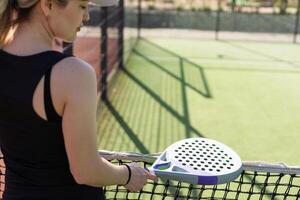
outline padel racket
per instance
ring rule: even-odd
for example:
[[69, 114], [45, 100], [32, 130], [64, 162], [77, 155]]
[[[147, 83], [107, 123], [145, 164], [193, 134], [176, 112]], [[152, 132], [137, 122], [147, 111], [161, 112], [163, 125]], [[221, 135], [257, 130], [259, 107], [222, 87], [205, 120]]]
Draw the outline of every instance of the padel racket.
[[173, 144], [166, 149], [148, 170], [152, 171], [160, 178], [180, 181], [193, 184], [206, 185], [213, 185], [226, 183], [236, 179], [242, 173], [242, 163], [240, 157], [232, 149], [225, 145], [214, 140], [202, 138], [192, 138], [188, 139], [184, 139]]

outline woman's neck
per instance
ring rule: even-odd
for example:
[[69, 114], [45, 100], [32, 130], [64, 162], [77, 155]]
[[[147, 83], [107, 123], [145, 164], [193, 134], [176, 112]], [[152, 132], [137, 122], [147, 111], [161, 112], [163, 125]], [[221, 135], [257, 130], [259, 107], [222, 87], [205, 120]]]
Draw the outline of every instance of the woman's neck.
[[53, 50], [53, 38], [54, 38], [47, 29], [42, 23], [33, 23], [25, 22], [20, 24], [19, 24], [15, 32], [12, 37], [11, 41], [6, 45], [5, 45], [3, 49], [8, 51], [17, 55], [30, 55], [41, 52], [49, 50]]

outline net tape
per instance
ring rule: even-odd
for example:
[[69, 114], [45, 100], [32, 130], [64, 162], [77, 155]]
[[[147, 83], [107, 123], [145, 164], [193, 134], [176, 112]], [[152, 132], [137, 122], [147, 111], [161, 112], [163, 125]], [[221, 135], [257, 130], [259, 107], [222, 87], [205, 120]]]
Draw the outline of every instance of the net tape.
[[[229, 199], [300, 199], [300, 167], [290, 167], [283, 163], [276, 164], [272, 164], [260, 162], [243, 162], [243, 172], [236, 180], [226, 184], [210, 186], [193, 185], [175, 181], [166, 181], [160, 180], [158, 183], [150, 182], [138, 193], [129, 193], [122, 187], [107, 187], [106, 190], [107, 199]], [[149, 167], [156, 159], [161, 154], [145, 154], [133, 153], [119, 152], [101, 151], [100, 154], [108, 160], [114, 161], [120, 164], [133, 161], [142, 163], [145, 167]]]
[[[257, 200], [272, 199], [277, 200], [281, 199], [285, 200], [300, 199], [300, 168], [295, 166], [291, 167], [283, 163], [276, 164], [272, 164], [261, 162], [243, 162], [243, 173], [235, 180], [226, 184], [209, 186], [195, 185], [175, 181], [165, 180], [160, 180], [156, 183], [150, 180], [145, 187], [140, 192], [128, 192], [123, 186], [115, 186], [105, 187], [104, 189], [107, 199], [182, 199], [190, 199], [237, 200], [235, 199], [244, 200], [244, 199], [251, 200], [259, 199]], [[99, 151], [100, 155], [114, 163], [121, 164], [131, 162], [137, 162], [144, 167], [149, 167], [155, 161], [159, 154], [144, 154], [123, 152]], [[1, 176], [0, 189], [0, 193], [3, 192], [4, 181], [3, 176], [5, 172], [2, 162], [0, 162]], [[0, 153], [0, 161], [3, 159]]]
[[[271, 164], [266, 162], [260, 161], [243, 161], [243, 167], [244, 171], [250, 171], [263, 172], [290, 174], [295, 174], [300, 175], [300, 166], [288, 166], [287, 164], [283, 163], [279, 163]], [[145, 154], [130, 152], [124, 152], [108, 151], [102, 150], [98, 152], [101, 156], [108, 160], [119, 160], [136, 161], [143, 162], [151, 164], [155, 162], [155, 160], [159, 157], [160, 153], [149, 154]]]

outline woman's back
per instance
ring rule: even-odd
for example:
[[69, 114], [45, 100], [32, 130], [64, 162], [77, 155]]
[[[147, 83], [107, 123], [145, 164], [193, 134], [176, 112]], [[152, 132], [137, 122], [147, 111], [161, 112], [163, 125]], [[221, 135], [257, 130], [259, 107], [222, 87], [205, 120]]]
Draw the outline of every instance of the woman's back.
[[[112, 164], [97, 154], [97, 124], [96, 120], [97, 102], [97, 83], [95, 71], [90, 65], [75, 57], [69, 57], [61, 53], [53, 51], [53, 41], [58, 38], [66, 42], [74, 41], [82, 23], [89, 19], [88, 6], [89, 0], [0, 0], [0, 60], [0, 144], [7, 169], [6, 174], [6, 186], [4, 194], [4, 200], [46, 200], [54, 199], [91, 200], [104, 198], [101, 187], [111, 185], [124, 185], [129, 191], [137, 191], [143, 187], [148, 179], [156, 180], [156, 177], [144, 169], [134, 164], [119, 166]], [[97, 3], [103, 0], [92, 0]]]
[[[53, 194], [56, 194], [55, 198], [67, 199], [72, 197], [72, 199], [93, 199], [92, 196], [97, 197], [96, 199], [101, 199], [102, 193], [100, 189], [92, 187], [78, 185], [71, 174], [63, 138], [61, 117], [57, 113], [52, 101], [50, 87], [51, 70], [55, 64], [68, 56], [58, 52], [52, 51], [48, 51], [29, 56], [15, 56], [0, 49], [0, 145], [3, 153], [6, 166], [6, 189], [4, 195], [4, 199], [19, 199], [13, 197], [20, 196], [27, 197], [27, 199], [45, 199], [45, 191], [49, 191], [48, 198], [53, 199]], [[45, 112], [48, 119], [44, 119], [36, 113], [33, 103], [33, 98], [38, 89], [36, 88], [40, 82], [43, 82]]]

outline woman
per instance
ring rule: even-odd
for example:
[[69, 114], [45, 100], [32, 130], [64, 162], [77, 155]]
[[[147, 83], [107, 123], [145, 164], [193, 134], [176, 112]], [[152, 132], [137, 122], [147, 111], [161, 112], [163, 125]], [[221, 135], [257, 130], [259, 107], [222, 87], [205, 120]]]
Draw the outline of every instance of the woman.
[[101, 187], [111, 185], [124, 185], [129, 191], [138, 191], [143, 187], [147, 179], [157, 180], [155, 176], [135, 164], [118, 166], [110, 163], [98, 155], [96, 141], [96, 126], [97, 86], [95, 72], [91, 66], [78, 58], [69, 56], [53, 50], [52, 45], [56, 37], [68, 43], [73, 41], [83, 22], [89, 19], [87, 0], [0, 0], [0, 140], [0, 144], [6, 166], [6, 182], [3, 200], [54, 200], [63, 199], [82, 200], [105, 199]]

